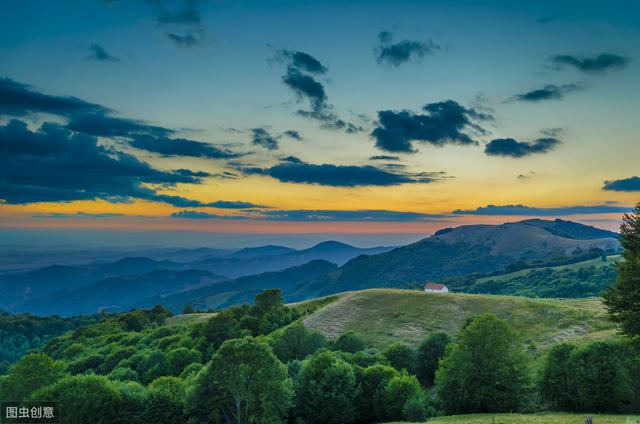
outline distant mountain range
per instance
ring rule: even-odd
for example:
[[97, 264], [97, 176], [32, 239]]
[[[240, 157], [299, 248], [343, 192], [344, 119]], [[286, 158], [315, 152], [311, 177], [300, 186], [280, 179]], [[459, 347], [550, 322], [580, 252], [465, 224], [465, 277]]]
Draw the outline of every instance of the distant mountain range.
[[111, 262], [80, 265], [54, 265], [26, 272], [0, 275], [0, 309], [12, 312], [23, 311], [42, 315], [55, 314], [64, 316], [145, 307], [162, 304], [178, 313], [187, 304], [199, 309], [215, 309], [251, 301], [258, 292], [271, 288], [280, 288], [289, 302], [346, 291], [380, 287], [400, 288], [419, 285], [427, 280], [439, 280], [472, 274], [478, 276], [509, 272], [519, 269], [575, 262], [619, 250], [618, 234], [569, 221], [527, 220], [498, 225], [472, 225], [440, 230], [432, 236], [406, 246], [395, 248], [388, 247], [360, 248], [333, 241], [324, 242], [307, 249], [298, 250], [282, 246], [269, 245], [235, 250], [227, 250], [206, 248], [150, 251], [154, 259], [143, 257], [130, 257]]

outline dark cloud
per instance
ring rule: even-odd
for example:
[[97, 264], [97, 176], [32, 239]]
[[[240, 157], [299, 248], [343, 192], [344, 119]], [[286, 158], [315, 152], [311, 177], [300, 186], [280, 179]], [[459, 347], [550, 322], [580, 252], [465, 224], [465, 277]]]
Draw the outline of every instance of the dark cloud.
[[324, 74], [328, 71], [328, 67], [324, 65], [317, 59], [305, 52], [282, 49], [278, 52], [282, 59], [284, 59], [288, 61], [291, 67], [310, 73], [319, 74]]
[[621, 206], [602, 205], [586, 206], [571, 206], [555, 208], [538, 208], [519, 204], [515, 205], [489, 205], [470, 210], [455, 210], [451, 213], [459, 215], [503, 215], [526, 216], [559, 216], [589, 214], [614, 213], [623, 213], [627, 212], [632, 208]]
[[401, 222], [435, 220], [446, 217], [448, 215], [438, 215], [413, 212], [407, 212], [384, 210], [274, 210], [261, 212], [262, 219], [284, 221], [360, 221], [383, 222]]
[[180, 175], [199, 178], [203, 178], [211, 176], [212, 175], [208, 173], [203, 171], [193, 171], [186, 169], [178, 169], [173, 171], [174, 172]]
[[528, 181], [529, 180], [535, 176], [537, 174], [533, 171], [528, 172], [530, 173], [523, 174], [519, 174], [517, 177], [518, 180], [522, 182]]
[[378, 63], [385, 64], [397, 67], [404, 63], [408, 62], [413, 59], [420, 59], [427, 55], [441, 49], [441, 47], [430, 40], [424, 42], [420, 41], [402, 40], [396, 43], [392, 43], [393, 39], [393, 34], [388, 31], [383, 31], [378, 34], [378, 39], [380, 43], [375, 49]]
[[198, 0], [183, 0], [178, 9], [169, 9], [163, 0], [148, 0], [154, 5], [156, 13], [155, 19], [158, 26], [168, 26], [179, 29], [179, 33], [172, 31], [166, 33], [167, 38], [171, 40], [178, 48], [190, 48], [201, 44], [204, 36], [205, 30], [202, 24], [201, 14], [198, 8]]
[[625, 68], [630, 62], [629, 58], [617, 54], [609, 53], [604, 53], [591, 57], [583, 57], [571, 55], [556, 55], [551, 58], [551, 62], [558, 67], [563, 67], [567, 66], [572, 67], [582, 72], [594, 74], [599, 73], [603, 73], [614, 70], [619, 70]]
[[298, 163], [302, 163], [304, 162], [300, 159], [294, 156], [289, 156], [280, 159], [281, 162]]
[[352, 134], [364, 131], [364, 128], [339, 118], [335, 113], [323, 111], [324, 112], [297, 110], [296, 114], [302, 117], [315, 120], [320, 122], [321, 128], [329, 130], [342, 130], [347, 133]]
[[199, 157], [211, 159], [225, 159], [238, 157], [240, 155], [227, 150], [220, 149], [210, 144], [186, 139], [178, 138], [173, 139], [160, 137], [139, 136], [130, 140], [129, 144], [135, 148], [161, 154], [168, 157], [175, 156], [180, 156]]
[[192, 47], [197, 46], [201, 43], [201, 40], [193, 34], [189, 33], [184, 35], [181, 35], [173, 33], [167, 33], [166, 36], [172, 41], [173, 41], [176, 46], [180, 48], [188, 48]]
[[559, 85], [548, 84], [543, 87], [519, 94], [513, 96], [510, 100], [514, 100], [530, 102], [536, 102], [548, 100], [560, 100], [566, 95], [570, 93], [583, 90], [584, 86], [581, 84], [566, 84], [558, 86]]
[[86, 58], [89, 60], [99, 61], [114, 62], [119, 62], [122, 60], [106, 51], [103, 47], [99, 45], [94, 43], [89, 46], [88, 48], [91, 54]]
[[107, 137], [136, 137], [140, 136], [155, 137], [167, 137], [174, 133], [174, 130], [148, 124], [138, 120], [115, 117], [101, 111], [94, 113], [78, 114], [71, 116], [67, 127], [72, 130], [96, 136]]
[[496, 139], [490, 141], [485, 147], [485, 154], [492, 156], [505, 156], [518, 158], [538, 153], [545, 153], [551, 150], [561, 142], [557, 139], [552, 137], [547, 137], [543, 138], [539, 138], [533, 142], [521, 142], [512, 138]]
[[99, 144], [96, 138], [85, 134], [74, 133], [58, 124], [45, 123], [36, 131], [31, 131], [23, 121], [13, 120], [0, 128], [0, 199], [11, 204], [103, 199], [110, 201], [125, 201], [132, 198], [164, 202], [176, 205], [188, 204], [203, 206], [197, 202], [177, 196], [158, 194], [147, 186], [152, 185], [169, 188], [179, 183], [199, 184], [201, 177], [181, 171], [171, 172], [158, 170], [128, 154], [113, 150]]
[[378, 125], [370, 135], [376, 140], [376, 147], [384, 151], [410, 153], [417, 152], [411, 143], [414, 141], [423, 142], [438, 146], [448, 144], [475, 145], [476, 143], [467, 132], [487, 133], [476, 123], [480, 121], [492, 120], [491, 115], [479, 112], [473, 109], [464, 107], [452, 100], [442, 102], [426, 104], [423, 108], [426, 114], [418, 114], [408, 111], [395, 112], [388, 110], [378, 112]]
[[397, 156], [380, 155], [370, 156], [369, 160], [389, 161], [398, 161], [400, 158]]
[[237, 201], [217, 201], [210, 203], [211, 208], [212, 207], [223, 209], [241, 209], [262, 208], [268, 208], [268, 206], [254, 204], [249, 202]]
[[268, 150], [277, 150], [279, 146], [278, 143], [278, 138], [271, 135], [266, 129], [262, 128], [254, 128], [251, 130], [252, 134], [252, 144], [260, 146]]
[[604, 182], [603, 190], [623, 192], [631, 192], [640, 191], [640, 177], [635, 176], [624, 179], [610, 180]]
[[373, 186], [388, 186], [412, 183], [429, 183], [437, 181], [443, 176], [439, 173], [398, 173], [372, 166], [337, 165], [331, 164], [311, 164], [298, 160], [289, 159], [269, 168], [247, 168], [242, 170], [246, 174], [255, 174], [269, 176], [282, 182], [312, 184], [340, 187]]
[[299, 141], [303, 141], [303, 138], [298, 131], [292, 130], [288, 130], [284, 132], [283, 135], [295, 140]]
[[109, 111], [100, 105], [89, 103], [75, 97], [47, 95], [33, 90], [30, 86], [16, 82], [7, 78], [0, 78], [0, 115], [17, 116], [23, 116], [33, 113], [47, 113], [66, 117], [81, 113], [91, 113], [98, 112], [105, 113]]
[[282, 76], [282, 80], [287, 86], [293, 90], [295, 94], [301, 98], [306, 98], [310, 103], [312, 110], [318, 112], [324, 110], [327, 105], [327, 97], [323, 85], [311, 76], [301, 73], [297, 68], [289, 67], [285, 75]]

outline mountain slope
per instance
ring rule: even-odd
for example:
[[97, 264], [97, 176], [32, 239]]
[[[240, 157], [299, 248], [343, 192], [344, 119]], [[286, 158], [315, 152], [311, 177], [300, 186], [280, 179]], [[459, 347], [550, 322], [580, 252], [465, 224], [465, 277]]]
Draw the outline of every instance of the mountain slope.
[[[361, 255], [373, 255], [391, 250], [391, 247], [360, 248], [333, 241], [327, 241], [303, 250], [296, 250], [275, 246], [267, 246], [256, 248], [245, 249], [225, 257], [212, 257], [189, 264], [193, 268], [207, 270], [234, 278], [261, 273], [278, 271], [295, 266], [301, 265], [314, 260], [323, 260], [335, 263], [340, 266], [350, 260]], [[269, 254], [258, 254], [262, 252], [268, 252]]]
[[192, 270], [179, 271], [157, 270], [148, 273], [118, 277], [109, 277], [98, 282], [71, 290], [61, 290], [31, 300], [17, 307], [17, 311], [26, 311], [38, 315], [55, 315], [66, 316], [95, 313], [105, 310], [110, 311], [128, 309], [134, 303], [142, 299], [160, 294], [169, 294], [224, 280], [224, 277], [206, 271]]
[[144, 308], [159, 304], [175, 312], [181, 311], [186, 304], [200, 310], [221, 308], [236, 304], [251, 302], [260, 291], [273, 288], [279, 288], [286, 293], [303, 283], [335, 270], [338, 266], [327, 261], [315, 260], [302, 265], [275, 272], [268, 272], [213, 284], [168, 296], [160, 295], [148, 298], [136, 303], [135, 307]]
[[156, 270], [175, 270], [184, 269], [183, 265], [167, 261], [157, 261], [143, 257], [129, 257], [112, 262], [73, 266], [55, 265], [23, 273], [13, 273], [0, 276], [0, 298], [2, 298], [2, 307], [11, 310], [19, 304], [40, 296], [60, 290], [72, 290], [85, 285], [91, 284], [106, 278], [147, 273]]
[[[545, 221], [543, 225], [531, 225], [530, 221], [495, 225], [472, 225], [438, 231], [430, 238], [377, 255], [358, 257], [331, 273], [299, 287], [292, 295], [292, 299], [302, 299], [346, 291], [377, 287], [402, 287], [419, 284], [425, 281], [472, 274], [489, 274], [517, 266], [521, 268], [566, 262], [598, 256], [601, 251], [616, 251], [619, 247], [619, 240], [614, 236], [602, 238], [568, 238], [553, 233], [566, 228], [565, 221]], [[583, 232], [587, 234], [589, 227], [572, 222], [573, 234], [578, 233], [577, 228], [585, 227]]]

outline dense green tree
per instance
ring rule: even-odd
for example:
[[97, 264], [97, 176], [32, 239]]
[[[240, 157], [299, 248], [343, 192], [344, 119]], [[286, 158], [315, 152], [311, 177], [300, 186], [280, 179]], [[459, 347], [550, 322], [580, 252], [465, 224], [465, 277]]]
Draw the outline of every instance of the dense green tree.
[[184, 368], [193, 363], [202, 361], [202, 354], [198, 351], [194, 349], [189, 349], [185, 347], [180, 347], [169, 351], [167, 355], [168, 365], [168, 373], [171, 375], [178, 376], [182, 372]]
[[189, 304], [185, 305], [185, 306], [182, 311], [182, 314], [191, 314], [195, 313], [195, 311], [191, 305]]
[[632, 391], [631, 369], [632, 353], [630, 347], [620, 342], [604, 341], [598, 341], [579, 348], [572, 353], [570, 368], [573, 374], [574, 389], [570, 391], [576, 394], [577, 410], [601, 412], [623, 412], [629, 410], [638, 395]]
[[574, 345], [566, 343], [562, 343], [552, 347], [547, 356], [541, 377], [540, 386], [540, 391], [543, 398], [550, 405], [555, 408], [572, 411], [576, 410], [577, 400], [575, 373], [571, 366], [571, 358], [576, 349]]
[[450, 345], [447, 349], [436, 375], [437, 392], [443, 409], [447, 414], [479, 412], [497, 412], [517, 410], [523, 404], [528, 378], [527, 361], [517, 336], [507, 323], [491, 314], [484, 314], [475, 318], [461, 333], [458, 342]]
[[67, 369], [70, 373], [75, 374], [80, 374], [92, 370], [94, 371], [98, 369], [103, 362], [104, 362], [105, 356], [101, 354], [95, 353], [79, 359], [75, 361], [71, 362], [67, 364]]
[[147, 400], [147, 392], [144, 386], [137, 382], [131, 381], [113, 381], [113, 387], [118, 391], [120, 398], [120, 403], [118, 409], [119, 419], [115, 422], [125, 424], [147, 424], [144, 417], [145, 407]]
[[640, 337], [640, 203], [638, 203], [632, 213], [623, 215], [620, 233], [620, 239], [622, 247], [622, 256], [624, 260], [620, 262], [617, 269], [618, 273], [615, 285], [605, 292], [605, 304], [612, 319], [620, 325], [623, 332], [631, 337]]
[[331, 351], [321, 350], [306, 360], [298, 373], [296, 381], [296, 416], [302, 418], [306, 424], [347, 424], [356, 419], [356, 410], [354, 406], [354, 401], [356, 393], [356, 380], [353, 367], [338, 357]]
[[272, 310], [276, 308], [284, 303], [284, 298], [280, 289], [270, 289], [272, 290], [267, 290], [255, 296], [254, 307], [258, 315], [263, 315]]
[[390, 419], [386, 405], [387, 397], [386, 387], [389, 381], [393, 378], [400, 375], [396, 369], [386, 365], [373, 365], [364, 369], [361, 376], [359, 384], [359, 390], [356, 397], [356, 403], [358, 411], [359, 421], [367, 423], [388, 421]]
[[401, 342], [395, 342], [388, 346], [384, 351], [384, 355], [391, 366], [400, 371], [405, 370], [410, 373], [415, 372], [416, 358], [416, 352], [409, 346]]
[[23, 357], [11, 367], [8, 375], [1, 380], [0, 385], [0, 399], [7, 401], [8, 400], [21, 401], [38, 389], [52, 384], [61, 379], [64, 375], [64, 366], [61, 362], [53, 360], [45, 354], [39, 354], [33, 353]]
[[402, 420], [404, 417], [403, 411], [406, 403], [411, 399], [422, 396], [422, 389], [419, 382], [415, 376], [407, 374], [405, 370], [401, 375], [398, 375], [391, 378], [385, 387], [386, 399], [385, 405], [386, 405], [388, 417], [392, 420]]
[[303, 324], [295, 324], [286, 328], [279, 334], [273, 335], [270, 340], [271, 345], [275, 354], [282, 362], [286, 363], [294, 359], [301, 360], [319, 349], [327, 346], [327, 340], [322, 334], [316, 331], [311, 332]]
[[201, 324], [196, 325], [193, 332], [194, 337], [201, 337], [206, 341], [203, 353], [208, 356], [214, 353], [223, 342], [230, 339], [243, 337], [249, 334], [249, 332], [241, 328], [238, 319], [232, 313], [225, 311], [218, 314]]
[[29, 400], [38, 401], [59, 401], [60, 410], [64, 412], [64, 424], [84, 424], [88, 423], [105, 424], [111, 424], [115, 422], [123, 422], [120, 413], [122, 402], [121, 396], [115, 385], [105, 377], [96, 375], [78, 375], [63, 378], [56, 383], [37, 390], [30, 396]]
[[437, 332], [426, 338], [420, 345], [417, 352], [416, 365], [416, 375], [424, 387], [428, 387], [433, 385], [434, 380], [439, 361], [443, 356], [447, 345], [451, 343], [451, 339], [445, 332]]
[[364, 350], [366, 348], [366, 344], [364, 340], [361, 335], [354, 331], [349, 331], [339, 336], [334, 342], [334, 349], [344, 352], [353, 353]]
[[110, 352], [104, 359], [98, 368], [101, 374], [108, 374], [112, 370], [123, 360], [128, 358], [136, 353], [136, 350], [132, 347], [120, 348], [122, 347], [117, 347]]
[[179, 377], [183, 379], [189, 379], [194, 377], [204, 368], [203, 364], [199, 363], [193, 363], [182, 369], [184, 370], [180, 373]]
[[405, 403], [403, 409], [403, 417], [406, 421], [415, 422], [424, 422], [429, 417], [434, 415], [435, 411], [428, 406], [424, 395], [422, 394], [409, 399]]
[[250, 337], [225, 341], [208, 364], [198, 375], [194, 384], [187, 395], [186, 404], [188, 414], [193, 422], [230, 422], [242, 424], [266, 424], [283, 422], [293, 397], [292, 383], [286, 368], [273, 353], [268, 344]]
[[147, 423], [182, 423], [186, 421], [186, 417], [183, 408], [183, 401], [185, 394], [186, 385], [184, 381], [176, 377], [160, 377], [152, 382], [147, 388], [147, 397], [145, 407], [144, 418]]
[[128, 367], [117, 367], [108, 374], [108, 378], [112, 380], [121, 381], [131, 381], [138, 382], [140, 378], [139, 377], [138, 373], [134, 370]]
[[161, 350], [153, 350], [145, 359], [142, 374], [143, 383], [147, 384], [159, 377], [164, 376], [169, 374], [169, 365], [166, 353]]

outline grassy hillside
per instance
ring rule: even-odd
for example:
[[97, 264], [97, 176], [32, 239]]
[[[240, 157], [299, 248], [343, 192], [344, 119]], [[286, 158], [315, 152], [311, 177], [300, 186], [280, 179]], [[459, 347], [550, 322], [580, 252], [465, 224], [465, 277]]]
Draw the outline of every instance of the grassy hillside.
[[635, 420], [640, 418], [637, 416], [615, 415], [553, 413], [545, 413], [543, 414], [474, 414], [454, 416], [437, 417], [429, 420], [428, 424], [584, 424], [586, 417], [592, 416], [594, 424], [635, 424]]
[[620, 255], [610, 255], [612, 256], [607, 256], [605, 262], [600, 258], [591, 259], [571, 264], [548, 267], [538, 267], [525, 269], [505, 274], [480, 278], [476, 279], [476, 283], [482, 283], [490, 280], [499, 281], [505, 281], [524, 276], [533, 270], [537, 270], [550, 269], [555, 271], [570, 270], [576, 270], [592, 266], [599, 268], [605, 266], [612, 266], [620, 257]]
[[491, 312], [508, 321], [534, 353], [560, 341], [571, 340], [578, 343], [590, 340], [614, 337], [616, 331], [613, 324], [607, 320], [606, 313], [599, 299], [573, 299], [569, 300], [547, 299], [531, 299], [518, 297], [460, 294], [432, 294], [416, 291], [392, 289], [373, 289], [357, 292], [350, 292], [340, 295], [338, 300], [319, 309], [305, 319], [305, 326], [319, 330], [331, 338], [350, 330], [359, 331], [372, 346], [381, 347], [400, 340], [415, 346], [428, 334], [440, 330], [456, 336], [467, 318], [482, 313]]

